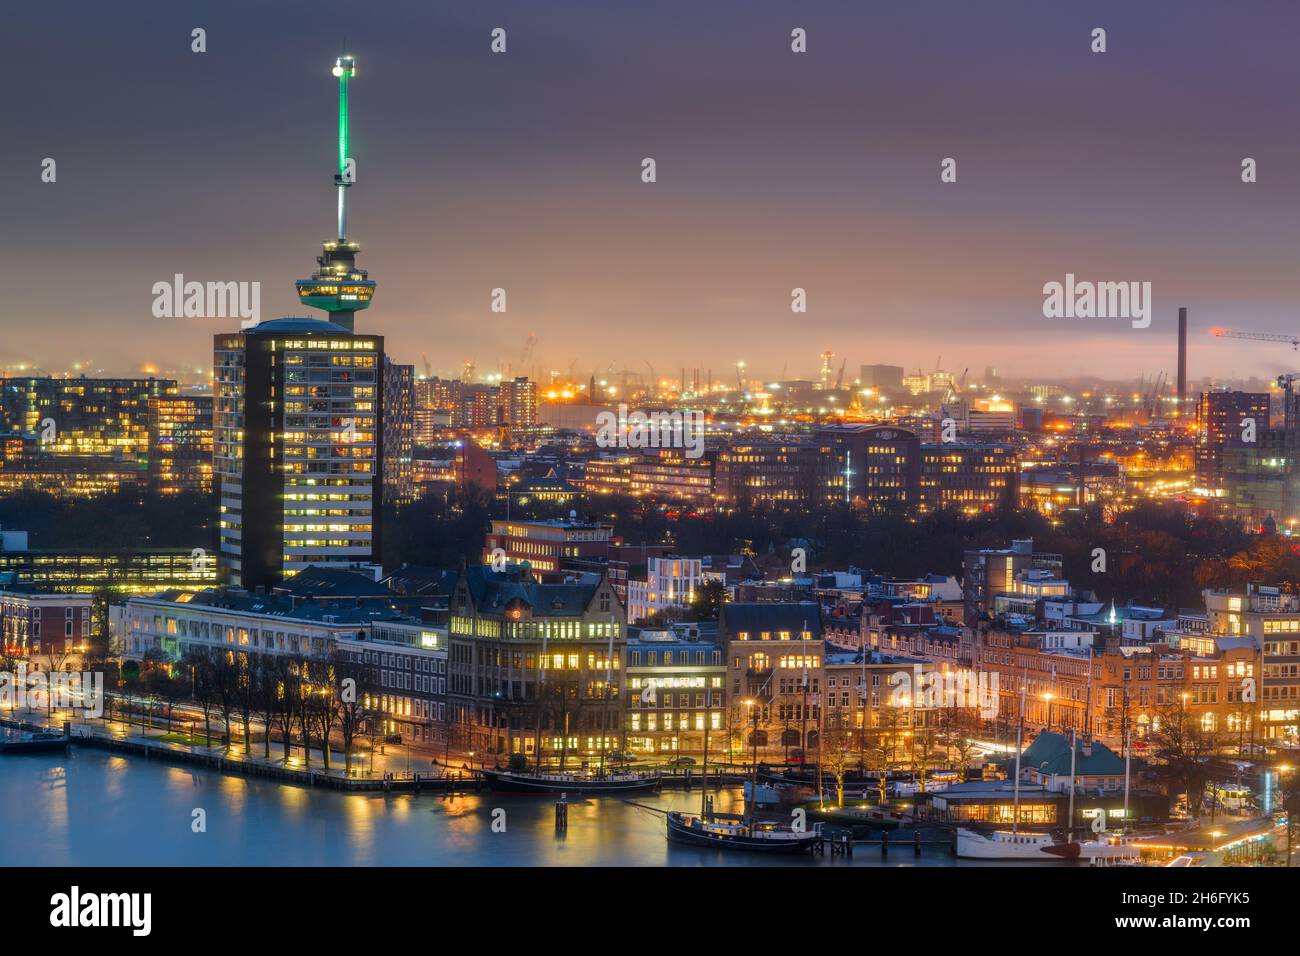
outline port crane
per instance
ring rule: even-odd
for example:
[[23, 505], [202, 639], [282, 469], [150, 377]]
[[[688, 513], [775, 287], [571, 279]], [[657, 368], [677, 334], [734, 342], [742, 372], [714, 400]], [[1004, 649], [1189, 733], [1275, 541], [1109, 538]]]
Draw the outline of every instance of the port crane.
[[[1297, 423], [1297, 410], [1295, 406], [1294, 383], [1300, 379], [1300, 372], [1278, 375], [1275, 382], [1277, 388], [1283, 392], [1284, 430], [1289, 448]], [[1285, 343], [1290, 344], [1294, 350], [1300, 349], [1300, 336], [1284, 334], [1215, 328], [1212, 332], [1216, 337]]]
[[1295, 349], [1300, 349], [1300, 336], [1284, 334], [1246, 331], [1217, 328], [1212, 330], [1216, 337], [1288, 343]]

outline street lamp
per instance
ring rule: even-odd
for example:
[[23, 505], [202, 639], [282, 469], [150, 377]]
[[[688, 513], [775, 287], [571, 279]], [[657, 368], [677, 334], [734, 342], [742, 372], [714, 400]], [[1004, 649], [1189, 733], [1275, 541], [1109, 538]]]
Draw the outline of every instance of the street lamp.
[[1049, 691], [1048, 692], [1044, 692], [1043, 697], [1047, 704], [1047, 730], [1051, 731], [1053, 725], [1052, 718], [1052, 702], [1055, 695]]

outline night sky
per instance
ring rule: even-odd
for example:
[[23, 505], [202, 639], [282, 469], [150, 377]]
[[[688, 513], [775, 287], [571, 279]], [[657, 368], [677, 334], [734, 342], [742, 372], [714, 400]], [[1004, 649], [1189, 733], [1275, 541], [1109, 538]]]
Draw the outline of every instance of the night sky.
[[[540, 337], [533, 364], [586, 374], [653, 364], [661, 377], [698, 364], [729, 380], [737, 358], [766, 375], [813, 376], [824, 348], [856, 366], [871, 362], [1014, 374], [1127, 375], [1173, 369], [1176, 307], [1192, 308], [1191, 377], [1265, 376], [1300, 368], [1291, 347], [1212, 339], [1215, 324], [1300, 334], [1300, 5], [1289, 0], [1124, 2], [668, 0], [394, 2], [9, 0], [0, 11], [4, 40], [0, 167], [0, 365], [131, 373], [146, 367], [207, 375], [214, 333], [238, 326], [233, 320], [154, 318], [151, 285], [178, 272], [190, 279], [261, 281], [263, 317], [306, 313], [293, 292], [334, 227], [335, 82], [328, 71], [345, 43], [359, 64], [353, 87], [353, 155], [359, 167], [349, 223], [379, 292], [357, 328], [386, 334], [393, 358], [450, 373], [471, 357], [484, 372], [516, 361], [530, 331]], [[1151, 281], [1156, 320], [1144, 331], [1122, 320], [1042, 318], [1042, 285], [1069, 274], [1096, 281]], [[809, 314], [790, 314], [790, 288], [808, 289]], [[490, 30], [507, 28], [508, 53], [489, 52]], [[809, 53], [790, 52], [791, 28], [807, 29]], [[957, 158], [958, 183], [939, 182], [942, 158]], [[1090, 52], [1090, 30], [1107, 28], [1108, 53]], [[492, 287], [508, 291], [505, 315], [488, 310]], [[1242, 184], [1239, 163], [1257, 159], [1259, 183]], [[207, 53], [191, 53], [190, 29], [207, 29]], [[644, 156], [658, 161], [658, 183], [640, 182]], [[57, 160], [57, 183], [40, 182], [42, 158]]]

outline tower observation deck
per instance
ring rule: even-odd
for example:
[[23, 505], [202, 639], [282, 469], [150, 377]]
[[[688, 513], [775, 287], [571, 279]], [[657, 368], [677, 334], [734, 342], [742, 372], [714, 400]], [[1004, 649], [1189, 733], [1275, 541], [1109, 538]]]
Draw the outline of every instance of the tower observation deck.
[[368, 308], [377, 283], [369, 278], [366, 271], [356, 266], [355, 257], [360, 248], [359, 243], [347, 237], [347, 192], [356, 180], [354, 163], [349, 155], [349, 81], [356, 74], [355, 58], [347, 54], [338, 58], [332, 72], [339, 82], [338, 145], [338, 169], [334, 177], [337, 194], [337, 238], [323, 242], [323, 253], [317, 257], [318, 269], [309, 279], [300, 279], [295, 284], [302, 304], [329, 312], [329, 321], [353, 331], [356, 312]]

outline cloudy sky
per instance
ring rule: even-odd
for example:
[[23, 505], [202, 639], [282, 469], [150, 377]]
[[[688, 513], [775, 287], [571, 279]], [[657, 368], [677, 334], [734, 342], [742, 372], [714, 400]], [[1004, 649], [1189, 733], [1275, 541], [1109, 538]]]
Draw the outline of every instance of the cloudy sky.
[[[1004, 374], [1133, 375], [1173, 369], [1176, 307], [1192, 308], [1192, 377], [1266, 375], [1300, 368], [1290, 347], [1213, 339], [1212, 325], [1300, 334], [1300, 56], [1300, 5], [1286, 0], [1050, 3], [1039, 0], [811, 0], [350, 1], [10, 1], [0, 12], [5, 37], [0, 150], [0, 365], [66, 370], [76, 361], [113, 373], [208, 368], [212, 334], [232, 325], [223, 319], [155, 319], [151, 286], [180, 272], [189, 279], [261, 281], [263, 316], [305, 313], [292, 290], [332, 231], [336, 88], [328, 69], [344, 44], [357, 56], [352, 153], [358, 164], [350, 227], [379, 291], [358, 327], [386, 334], [393, 357], [448, 373], [469, 358], [486, 371], [516, 362], [530, 332], [540, 339], [532, 364], [578, 372], [699, 366], [727, 378], [737, 358], [764, 374], [813, 375], [826, 348], [849, 362], [1002, 369]], [[1143, 331], [1120, 319], [1044, 319], [1042, 285], [1070, 274], [1095, 281], [1151, 281], [1155, 321]], [[808, 314], [790, 313], [791, 288], [807, 289]], [[491, 29], [507, 29], [507, 54], [489, 52]], [[1257, 159], [1259, 182], [1241, 183], [1242, 157]], [[493, 287], [507, 289], [507, 313], [488, 310]], [[207, 30], [207, 53], [191, 53], [191, 28]], [[939, 182], [944, 157], [957, 159], [957, 183]], [[790, 52], [793, 28], [807, 30], [807, 54]], [[656, 159], [658, 182], [641, 183], [642, 158]], [[1090, 52], [1093, 28], [1106, 28], [1107, 53]], [[57, 182], [41, 183], [43, 158], [57, 160]]]

